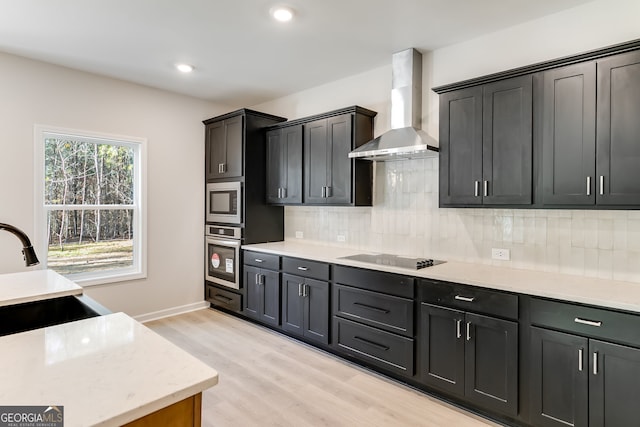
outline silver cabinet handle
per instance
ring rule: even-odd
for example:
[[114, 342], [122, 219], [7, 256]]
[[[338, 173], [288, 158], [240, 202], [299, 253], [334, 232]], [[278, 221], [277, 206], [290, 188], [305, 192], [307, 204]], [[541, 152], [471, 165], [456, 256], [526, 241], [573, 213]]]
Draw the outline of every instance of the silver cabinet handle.
[[587, 176], [586, 181], [586, 192], [587, 196], [590, 196], [591, 194], [591, 177], [589, 176]]
[[258, 284], [263, 285], [264, 285], [264, 282], [265, 276], [261, 274], [259, 275], [260, 283]]
[[476, 180], [475, 182], [474, 180], [474, 196], [477, 197], [479, 196], [479, 188], [480, 182]]
[[592, 326], [596, 327], [600, 327], [602, 325], [602, 321], [595, 321], [587, 320], [575, 317], [574, 322], [577, 323]]
[[598, 354], [599, 353], [595, 352], [593, 354], [593, 374], [596, 375], [598, 374]]
[[306, 267], [298, 266], [297, 269], [301, 271], [306, 271], [309, 269]]
[[461, 326], [462, 320], [460, 319], [455, 319], [456, 331], [456, 338], [459, 339], [461, 338]]
[[307, 297], [308, 295], [308, 286], [307, 284], [303, 284], [302, 291], [303, 289], [303, 293], [302, 295], [303, 297]]
[[332, 197], [332, 188], [331, 186], [327, 186], [326, 189], [326, 196], [327, 198]]
[[488, 195], [488, 180], [484, 180], [483, 185], [483, 193], [484, 197], [487, 197]]
[[282, 189], [281, 187], [282, 193], [281, 198], [287, 198], [287, 189], [283, 187]]
[[303, 296], [303, 293], [302, 289], [303, 285], [304, 284], [300, 283], [298, 285], [298, 296], [301, 297]]
[[224, 173], [226, 168], [226, 164], [225, 163], [221, 163], [217, 166], [219, 166], [218, 171], [220, 173]]
[[584, 349], [580, 348], [578, 354], [578, 369], [579, 371], [583, 371], [583, 350]]
[[254, 259], [255, 262], [259, 263], [263, 263], [264, 261], [261, 259]]
[[278, 188], [277, 191], [277, 198], [282, 198], [281, 193], [281, 188]]
[[255, 282], [258, 286], [260, 283], [259, 275], [257, 272], [255, 275]]
[[604, 176], [600, 176], [600, 180], [599, 184], [600, 190], [600, 195], [604, 195]]
[[468, 302], [473, 302], [475, 298], [473, 297], [467, 297], [459, 295], [457, 295], [453, 298], [456, 300], [458, 300]]
[[466, 325], [466, 339], [468, 342], [471, 338], [470, 327], [471, 329], [471, 322], [467, 322]]

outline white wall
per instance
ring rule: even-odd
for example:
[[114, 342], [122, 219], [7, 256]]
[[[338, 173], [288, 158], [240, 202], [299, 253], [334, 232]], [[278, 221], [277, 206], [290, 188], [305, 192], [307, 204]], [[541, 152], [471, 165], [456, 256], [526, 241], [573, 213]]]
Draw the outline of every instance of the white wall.
[[[124, 311], [131, 315], [138, 315], [203, 301], [204, 147], [204, 129], [201, 120], [229, 111], [230, 108], [179, 95], [6, 54], [0, 55], [0, 221], [19, 226], [34, 240], [34, 153], [33, 128], [37, 124], [147, 138], [148, 170], [148, 279], [87, 288], [85, 292], [114, 311]], [[19, 241], [9, 233], [0, 232], [0, 273], [24, 271]]]
[[[483, 263], [640, 282], [640, 211], [515, 210], [495, 209], [438, 209], [437, 160], [413, 160], [408, 162], [376, 163], [374, 207], [368, 208], [287, 207], [285, 211], [285, 238], [294, 239], [295, 231], [302, 231], [308, 242], [347, 246], [360, 249]], [[438, 98], [429, 88], [598, 48], [640, 37], [637, 18], [640, 14], [640, 3], [636, 0], [599, 0], [572, 9], [426, 54], [423, 59], [423, 128], [434, 136], [438, 136]], [[296, 118], [354, 104], [379, 111], [375, 126], [376, 135], [389, 128], [390, 83], [391, 77], [390, 66], [368, 72], [260, 105], [254, 108], [290, 118]], [[491, 261], [491, 247], [509, 248], [513, 252], [510, 262]], [[346, 243], [337, 243], [337, 235], [347, 236]]]

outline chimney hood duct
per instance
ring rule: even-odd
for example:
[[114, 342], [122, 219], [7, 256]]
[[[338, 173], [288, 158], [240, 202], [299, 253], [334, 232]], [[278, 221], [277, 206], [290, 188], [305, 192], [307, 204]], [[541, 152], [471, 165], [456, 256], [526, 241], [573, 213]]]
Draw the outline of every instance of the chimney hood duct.
[[422, 101], [422, 56], [417, 50], [410, 48], [392, 55], [391, 130], [366, 143], [349, 153], [349, 158], [357, 158], [375, 161], [384, 161], [433, 157], [437, 157], [438, 153], [437, 141], [421, 129]]

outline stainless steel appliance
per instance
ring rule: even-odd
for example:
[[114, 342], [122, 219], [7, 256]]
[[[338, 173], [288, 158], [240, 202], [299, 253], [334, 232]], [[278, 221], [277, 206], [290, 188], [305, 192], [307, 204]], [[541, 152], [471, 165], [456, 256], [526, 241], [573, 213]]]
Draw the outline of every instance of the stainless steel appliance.
[[238, 225], [242, 224], [242, 214], [243, 210], [242, 201], [242, 184], [237, 180], [232, 182], [222, 182], [208, 183], [206, 186], [206, 221], [209, 222]]
[[238, 227], [229, 227], [223, 226], [207, 225], [205, 231], [205, 252], [206, 256], [205, 269], [205, 276], [206, 280], [223, 286], [235, 289], [239, 289], [241, 280], [240, 273], [240, 260], [241, 234], [242, 230]]
[[445, 261], [431, 259], [429, 258], [417, 258], [401, 256], [390, 254], [356, 254], [356, 255], [341, 257], [341, 259], [346, 259], [368, 263], [390, 266], [415, 270], [429, 267], [444, 263]]

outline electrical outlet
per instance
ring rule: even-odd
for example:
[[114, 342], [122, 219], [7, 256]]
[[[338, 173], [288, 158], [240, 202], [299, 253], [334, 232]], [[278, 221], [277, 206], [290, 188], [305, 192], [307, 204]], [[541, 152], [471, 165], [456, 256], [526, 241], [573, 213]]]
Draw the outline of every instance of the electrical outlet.
[[509, 261], [510, 259], [510, 250], [508, 249], [492, 248], [492, 259], [498, 260]]
[[343, 235], [337, 235], [337, 241], [340, 242], [344, 242], [346, 241], [346, 237]]
[[298, 239], [303, 239], [303, 232], [301, 231], [296, 231], [295, 233], [295, 237]]

